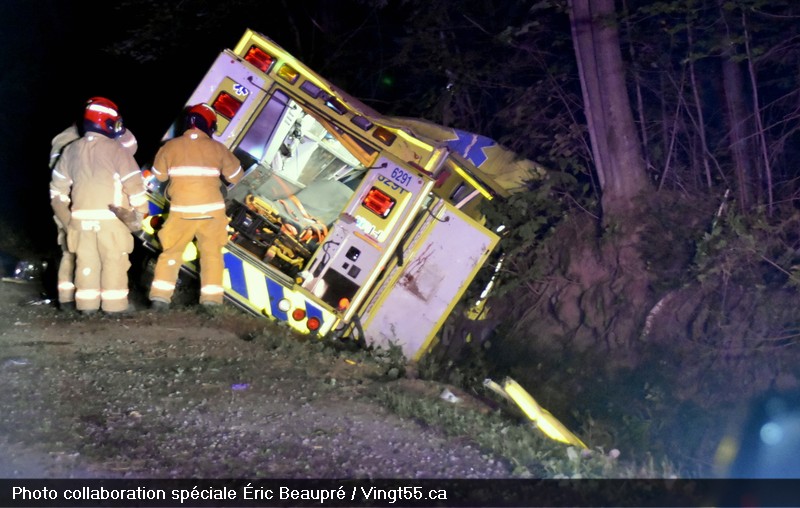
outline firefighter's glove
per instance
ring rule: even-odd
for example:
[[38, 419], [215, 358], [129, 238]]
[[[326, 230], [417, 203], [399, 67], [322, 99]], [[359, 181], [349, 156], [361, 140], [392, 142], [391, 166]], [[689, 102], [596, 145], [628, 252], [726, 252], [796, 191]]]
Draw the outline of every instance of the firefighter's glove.
[[130, 229], [130, 231], [136, 235], [142, 231], [142, 221], [144, 216], [141, 212], [113, 205], [108, 205], [109, 208], [117, 217], [121, 221]]

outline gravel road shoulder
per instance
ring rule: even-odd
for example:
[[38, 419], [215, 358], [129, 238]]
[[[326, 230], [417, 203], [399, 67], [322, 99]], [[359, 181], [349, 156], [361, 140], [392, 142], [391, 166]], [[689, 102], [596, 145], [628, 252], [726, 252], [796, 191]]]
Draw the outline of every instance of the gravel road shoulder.
[[279, 326], [231, 309], [210, 316], [188, 307], [160, 315], [142, 311], [126, 318], [86, 317], [60, 312], [40, 299], [38, 285], [1, 282], [0, 291], [0, 449], [0, 477], [319, 478], [495, 478], [511, 476], [509, 464], [480, 450], [475, 443], [389, 412], [374, 397], [375, 390], [392, 385], [401, 390], [404, 383], [386, 378], [386, 366], [361, 352], [334, 350], [317, 341], [301, 341]]

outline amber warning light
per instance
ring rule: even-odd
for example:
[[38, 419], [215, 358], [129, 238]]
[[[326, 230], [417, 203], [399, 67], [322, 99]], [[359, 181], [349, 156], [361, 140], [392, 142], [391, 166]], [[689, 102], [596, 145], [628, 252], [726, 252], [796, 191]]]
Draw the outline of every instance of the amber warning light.
[[367, 193], [362, 203], [363, 206], [372, 212], [385, 219], [389, 216], [396, 202], [396, 200], [376, 187], [372, 187]]

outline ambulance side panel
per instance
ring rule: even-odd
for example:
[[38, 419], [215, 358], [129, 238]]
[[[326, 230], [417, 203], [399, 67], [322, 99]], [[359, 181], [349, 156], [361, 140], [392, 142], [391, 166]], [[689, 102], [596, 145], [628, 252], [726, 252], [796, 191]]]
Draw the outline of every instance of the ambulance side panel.
[[[327, 333], [336, 321], [336, 317], [323, 306], [318, 304], [312, 296], [297, 286], [283, 282], [273, 273], [268, 273], [264, 265], [253, 260], [241, 252], [234, 246], [230, 244], [223, 249], [224, 273], [224, 284], [227, 299], [241, 308], [253, 313], [285, 322], [302, 333], [307, 332], [306, 319], [317, 318], [322, 326], [315, 332], [322, 336]], [[291, 312], [280, 308], [280, 303], [283, 299], [291, 303], [291, 309], [303, 309], [302, 316], [290, 317]]]
[[396, 265], [383, 282], [375, 300], [368, 305], [362, 317], [363, 328], [367, 344], [388, 347], [391, 343], [401, 347], [405, 356], [417, 361], [429, 348], [435, 335], [496, 244], [499, 238], [449, 203], [440, 200], [432, 208], [422, 225], [410, 240], [404, 256], [406, 260], [402, 266]]

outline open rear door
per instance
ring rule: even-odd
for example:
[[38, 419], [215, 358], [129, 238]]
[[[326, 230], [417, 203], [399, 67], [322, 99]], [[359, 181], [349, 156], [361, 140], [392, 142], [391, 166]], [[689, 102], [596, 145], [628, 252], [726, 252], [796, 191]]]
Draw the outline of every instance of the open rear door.
[[399, 345], [408, 359], [417, 360], [426, 352], [436, 334], [498, 241], [497, 236], [443, 200], [434, 205], [408, 242], [403, 252], [404, 264], [395, 266], [385, 278], [375, 297], [367, 306], [361, 318], [367, 344], [387, 347], [391, 344]]

